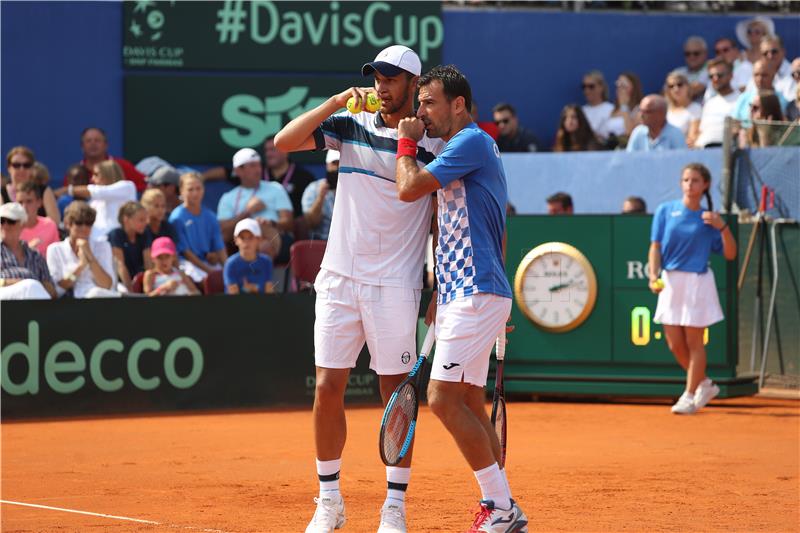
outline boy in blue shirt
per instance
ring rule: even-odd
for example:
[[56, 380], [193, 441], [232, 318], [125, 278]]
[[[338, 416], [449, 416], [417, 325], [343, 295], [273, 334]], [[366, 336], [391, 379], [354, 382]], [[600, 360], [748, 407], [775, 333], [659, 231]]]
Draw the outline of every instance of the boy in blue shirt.
[[261, 227], [255, 219], [247, 218], [239, 221], [236, 225], [234, 231], [234, 239], [239, 251], [228, 259], [225, 264], [223, 274], [226, 294], [249, 293], [253, 294], [274, 292], [272, 281], [273, 262], [267, 255], [258, 253], [259, 244], [261, 239]]

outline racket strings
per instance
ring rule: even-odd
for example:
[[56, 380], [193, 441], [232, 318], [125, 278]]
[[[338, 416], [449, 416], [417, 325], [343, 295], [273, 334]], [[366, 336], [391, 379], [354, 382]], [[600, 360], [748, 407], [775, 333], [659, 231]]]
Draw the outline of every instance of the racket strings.
[[399, 457], [411, 424], [414, 418], [417, 399], [414, 387], [410, 384], [406, 384], [398, 393], [394, 403], [388, 415], [383, 437], [382, 442], [384, 457], [390, 462], [395, 462]]

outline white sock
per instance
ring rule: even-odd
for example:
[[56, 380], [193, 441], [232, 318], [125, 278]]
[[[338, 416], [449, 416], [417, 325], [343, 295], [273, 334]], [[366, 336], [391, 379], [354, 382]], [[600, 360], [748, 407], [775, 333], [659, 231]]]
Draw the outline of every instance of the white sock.
[[319, 479], [320, 489], [320, 497], [340, 496], [339, 483], [339, 474], [341, 466], [341, 458], [333, 460], [325, 461], [316, 460], [317, 471]]
[[500, 471], [503, 477], [503, 479], [505, 483], [507, 492], [508, 492], [509, 498], [513, 497], [511, 492], [510, 485], [508, 481], [506, 469], [501, 467]]
[[487, 500], [492, 500], [497, 508], [504, 509], [511, 509], [510, 496], [508, 491], [506, 482], [501, 472], [497, 463], [493, 464], [474, 473], [482, 492], [482, 499]]
[[398, 504], [402, 507], [404, 505], [406, 492], [410, 477], [411, 469], [409, 468], [386, 466], [387, 490], [387, 501], [394, 500], [392, 503]]

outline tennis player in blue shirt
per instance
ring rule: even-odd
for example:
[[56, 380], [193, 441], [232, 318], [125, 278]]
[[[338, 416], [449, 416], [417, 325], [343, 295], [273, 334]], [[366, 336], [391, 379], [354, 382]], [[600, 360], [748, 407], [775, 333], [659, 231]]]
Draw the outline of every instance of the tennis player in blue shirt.
[[[709, 170], [700, 163], [692, 163], [683, 168], [681, 179], [683, 199], [662, 203], [656, 210], [652, 223], [649, 257], [649, 283], [651, 290], [659, 295], [654, 321], [663, 324], [668, 346], [683, 369], [687, 371], [686, 389], [672, 409], [675, 414], [692, 414], [704, 406], [719, 393], [719, 387], [705, 376], [707, 361], [703, 337], [705, 328], [724, 319], [713, 274], [708, 265], [710, 253], [722, 253], [727, 260], [733, 260], [737, 254], [737, 245], [726, 222], [713, 209], [710, 193], [711, 177]], [[708, 210], [701, 209], [702, 196], [707, 198]]]
[[[500, 446], [485, 408], [485, 387], [491, 350], [497, 336], [505, 326], [511, 309], [511, 291], [504, 269], [503, 246], [507, 185], [498, 147], [471, 119], [471, 89], [465, 77], [454, 66], [438, 66], [419, 78], [419, 109], [416, 117], [400, 120], [398, 127], [396, 182], [399, 200], [411, 202], [437, 191], [436, 277], [438, 290], [428, 317], [435, 315], [437, 345], [428, 392], [428, 404], [451, 434], [474, 473], [481, 488], [482, 500], [470, 532], [514, 533], [528, 531], [526, 516], [512, 499], [505, 471], [499, 468]], [[446, 141], [444, 150], [421, 170], [417, 164], [417, 143], [427, 131], [428, 136]]]

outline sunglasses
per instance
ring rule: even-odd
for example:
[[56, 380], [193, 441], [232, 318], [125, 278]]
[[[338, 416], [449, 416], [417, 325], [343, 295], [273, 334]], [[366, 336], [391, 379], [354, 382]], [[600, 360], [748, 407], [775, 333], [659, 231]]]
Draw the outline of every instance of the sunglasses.
[[764, 56], [776, 55], [781, 51], [778, 49], [774, 48], [763, 51], [762, 54]]
[[14, 162], [10, 164], [10, 166], [16, 169], [18, 169], [23, 168], [28, 169], [32, 168], [33, 164], [32, 162], [21, 163], [19, 162]]
[[791, 73], [792, 78], [793, 78], [796, 80], [800, 80], [800, 71], [795, 71]]
[[502, 119], [496, 120], [493, 122], [497, 125], [506, 124], [510, 122], [512, 120], [509, 118], [506, 118]]
[[587, 90], [585, 89], [590, 89], [590, 90], [594, 89], [597, 85], [593, 83], [583, 83], [582, 85], [582, 89]]
[[687, 57], [698, 57], [702, 55], [704, 51], [688, 51], [688, 50], [684, 52], [684, 56]]
[[731, 47], [728, 47], [724, 48], [717, 48], [715, 49], [715, 53], [718, 55], [723, 55], [731, 51]]
[[709, 73], [709, 78], [712, 79], [720, 79], [725, 77], [729, 74], [725, 73]]
[[0, 217], [0, 224], [16, 225], [19, 221], [17, 220], [4, 217]]
[[755, 27], [747, 29], [747, 33], [748, 35], [757, 34], [763, 35], [765, 33], [764, 32], [761, 28]]
[[677, 82], [673, 84], [668, 84], [668, 88], [671, 89], [678, 87], [679, 88], [684, 86], [686, 84], [683, 82]]

